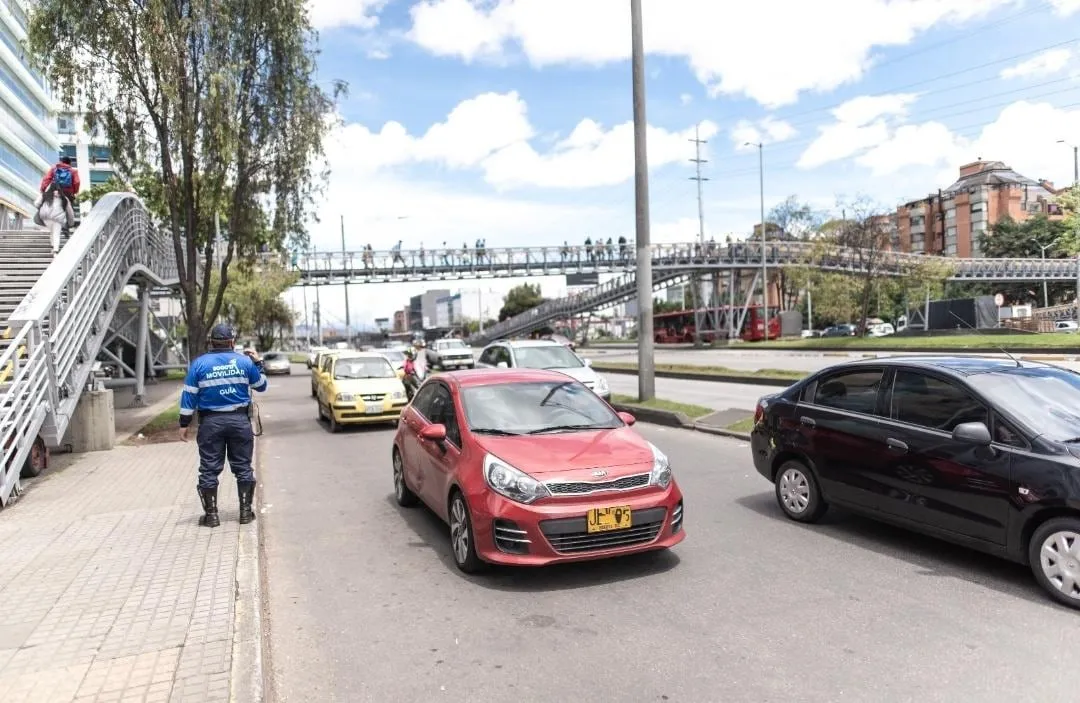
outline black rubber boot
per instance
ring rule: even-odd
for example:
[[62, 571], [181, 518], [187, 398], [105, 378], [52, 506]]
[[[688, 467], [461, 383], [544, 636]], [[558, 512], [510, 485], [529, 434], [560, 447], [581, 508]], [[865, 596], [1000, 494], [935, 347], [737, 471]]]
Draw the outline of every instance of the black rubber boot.
[[255, 520], [255, 514], [253, 510], [253, 500], [256, 483], [252, 482], [237, 482], [240, 509], [239, 510], [239, 520], [240, 524], [247, 524]]
[[198, 492], [202, 505], [204, 511], [204, 515], [200, 517], [199, 522], [200, 526], [212, 527], [216, 527], [220, 525], [217, 503], [217, 487], [209, 489], [198, 488]]

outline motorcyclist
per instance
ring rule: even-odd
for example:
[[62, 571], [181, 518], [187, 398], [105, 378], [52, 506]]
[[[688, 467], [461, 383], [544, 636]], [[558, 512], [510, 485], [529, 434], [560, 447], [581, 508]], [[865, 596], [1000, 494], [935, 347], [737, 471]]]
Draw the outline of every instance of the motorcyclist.
[[405, 360], [403, 367], [404, 376], [403, 381], [408, 401], [411, 401], [420, 384], [415, 363], [415, 354], [412, 348], [404, 350]]

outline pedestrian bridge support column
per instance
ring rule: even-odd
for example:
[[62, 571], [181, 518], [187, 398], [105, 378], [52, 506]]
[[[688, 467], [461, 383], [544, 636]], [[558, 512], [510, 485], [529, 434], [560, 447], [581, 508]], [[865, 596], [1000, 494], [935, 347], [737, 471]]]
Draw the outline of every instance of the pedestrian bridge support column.
[[139, 288], [139, 315], [136, 347], [135, 370], [135, 396], [133, 402], [134, 407], [145, 407], [145, 383], [149, 351], [150, 287], [142, 284]]
[[111, 389], [91, 389], [83, 392], [77, 404], [69, 425], [65, 443], [76, 453], [111, 450], [115, 443], [115, 418], [113, 392]]

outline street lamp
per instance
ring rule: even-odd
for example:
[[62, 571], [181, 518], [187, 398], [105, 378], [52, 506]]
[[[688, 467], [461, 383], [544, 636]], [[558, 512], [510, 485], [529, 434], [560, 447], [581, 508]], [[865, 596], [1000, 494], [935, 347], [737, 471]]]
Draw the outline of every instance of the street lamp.
[[[1046, 251], [1054, 247], [1054, 243], [1043, 245], [1037, 238], [1033, 237], [1030, 239], [1040, 248], [1042, 261], [1045, 261], [1046, 257]], [[1048, 297], [1048, 286], [1047, 281], [1044, 277], [1042, 284], [1044, 296], [1044, 308], [1049, 308]]]
[[1065, 139], [1060, 139], [1056, 141], [1059, 144], [1064, 144], [1071, 147], [1073, 149], [1074, 165], [1074, 187], [1080, 184], [1080, 155], [1078, 155], [1078, 147], [1069, 143]]
[[634, 136], [635, 174], [635, 204], [636, 284], [639, 304], [638, 317], [638, 401], [651, 400], [655, 395], [655, 379], [653, 335], [652, 277], [648, 185], [646, 103], [645, 80], [645, 60], [643, 43], [642, 12], [642, 0], [630, 0], [632, 45], [632, 93]]
[[766, 229], [764, 201], [763, 158], [763, 143], [746, 142], [743, 146], [756, 146], [759, 152], [759, 188], [762, 255], [762, 314], [765, 321], [765, 339], [768, 340], [768, 307], [767, 303], [768, 283], [767, 274]]

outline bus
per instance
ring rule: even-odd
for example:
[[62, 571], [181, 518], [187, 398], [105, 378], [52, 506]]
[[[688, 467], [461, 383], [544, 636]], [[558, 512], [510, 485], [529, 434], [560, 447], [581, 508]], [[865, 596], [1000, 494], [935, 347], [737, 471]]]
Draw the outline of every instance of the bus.
[[[654, 343], [661, 344], [693, 343], [696, 331], [695, 312], [691, 309], [672, 312], [654, 314]], [[744, 341], [751, 342], [765, 339], [766, 328], [760, 305], [751, 305], [746, 310], [746, 316], [742, 328], [735, 333]], [[728, 326], [728, 315], [732, 313], [730, 306], [723, 306], [715, 310], [710, 307], [710, 313], [717, 312], [720, 317], [719, 331], [708, 330], [701, 333], [702, 341], [710, 343], [717, 339], [726, 337]], [[780, 335], [779, 309], [772, 306], [769, 311], [768, 330], [768, 339], [777, 339]], [[735, 323], [736, 327], [743, 308], [738, 306], [734, 309]]]

